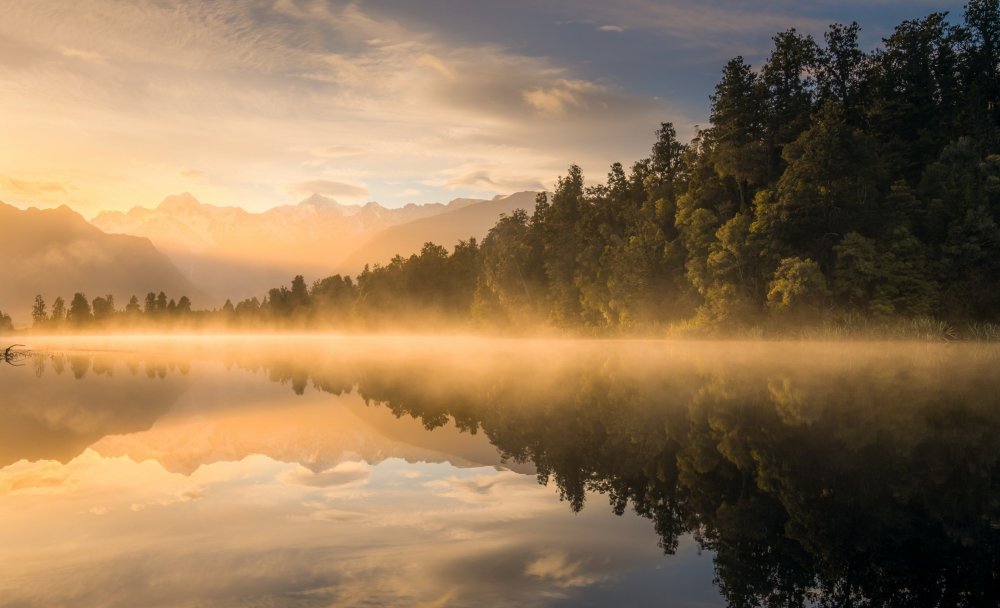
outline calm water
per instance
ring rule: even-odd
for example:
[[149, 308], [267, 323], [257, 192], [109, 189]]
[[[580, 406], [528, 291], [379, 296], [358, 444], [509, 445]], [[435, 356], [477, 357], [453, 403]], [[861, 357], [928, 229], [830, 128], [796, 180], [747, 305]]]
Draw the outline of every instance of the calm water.
[[91, 339], [35, 341], [39, 354], [20, 367], [0, 367], [0, 606], [706, 606], [791, 605], [994, 606], [1000, 594], [1000, 348], [972, 345], [846, 345], [270, 337], [217, 339]]

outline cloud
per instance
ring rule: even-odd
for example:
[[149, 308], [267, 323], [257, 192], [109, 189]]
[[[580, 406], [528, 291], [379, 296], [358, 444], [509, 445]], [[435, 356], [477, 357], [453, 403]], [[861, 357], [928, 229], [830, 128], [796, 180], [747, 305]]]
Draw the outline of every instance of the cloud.
[[0, 176], [0, 189], [7, 191], [16, 196], [20, 196], [47, 200], [67, 195], [69, 186], [65, 183], [49, 181], [37, 181], [21, 180], [8, 177]]
[[467, 504], [495, 504], [503, 502], [504, 498], [511, 498], [519, 491], [523, 490], [522, 484], [524, 477], [520, 474], [509, 471], [499, 471], [486, 474], [462, 478], [454, 476], [427, 482], [424, 485], [442, 495]]
[[[6, 66], [0, 82], [17, 94], [0, 95], [0, 116], [17, 117], [0, 125], [9, 152], [0, 151], [0, 163], [13, 175], [72, 175], [75, 200], [84, 208], [125, 208], [162, 199], [164, 193], [184, 189], [184, 181], [199, 177], [199, 195], [209, 203], [261, 209], [280, 204], [288, 194], [372, 199], [393, 204], [408, 202], [401, 191], [432, 181], [449, 182], [448, 189], [500, 194], [549, 182], [571, 161], [601, 170], [617, 159], [628, 163], [646, 151], [659, 120], [687, 122], [664, 103], [585, 76], [577, 67], [549, 57], [516, 53], [507, 46], [488, 42], [464, 44], [370, 11], [365, 3], [221, 0], [213, 3], [181, 2], [168, 6], [149, 0], [131, 2], [55, 0], [11, 6], [0, 23], [0, 45], [30, 53], [32, 63]], [[593, 22], [632, 27], [611, 17]], [[467, 165], [490, 168], [478, 173]]]
[[428, 67], [442, 76], [450, 80], [454, 80], [456, 76], [454, 71], [447, 66], [445, 64], [441, 59], [429, 53], [425, 53], [416, 58], [416, 64], [420, 66]]
[[534, 577], [553, 581], [561, 588], [585, 586], [593, 584], [597, 580], [592, 577], [580, 574], [583, 565], [582, 561], [570, 562], [566, 554], [562, 552], [551, 552], [538, 557], [526, 566], [525, 573]]
[[334, 467], [317, 473], [301, 466], [283, 475], [281, 480], [287, 483], [312, 487], [329, 488], [362, 485], [370, 478], [370, 468], [365, 462], [354, 462], [348, 461], [340, 463]]
[[352, 199], [360, 199], [368, 196], [369, 192], [366, 187], [342, 182], [338, 182], [326, 180], [309, 180], [294, 184], [289, 187], [289, 192], [296, 195], [305, 196], [313, 194], [319, 194], [334, 197], [340, 197]]
[[23, 465], [16, 465], [0, 471], [0, 496], [21, 490], [37, 490], [49, 488], [58, 488], [70, 482], [70, 477], [62, 468], [52, 461], [48, 461], [33, 466]]
[[61, 55], [68, 58], [78, 59], [89, 62], [98, 63], [105, 63], [105, 57], [99, 53], [91, 51], [87, 51], [68, 47], [60, 46], [58, 49]]
[[742, 43], [750, 32], [761, 32], [768, 34], [794, 27], [813, 30], [825, 29], [826, 21], [803, 16], [795, 10], [797, 4], [778, 0], [741, 4], [736, 4], [722, 0], [706, 0], [697, 4], [675, 0], [623, 0], [611, 3], [588, 0], [574, 7], [580, 14], [589, 16], [595, 21], [616, 24], [602, 27], [600, 31], [619, 31], [605, 27], [640, 30], [654, 30], [670, 36], [676, 41], [695, 46], [723, 46], [729, 48]]
[[465, 164], [443, 173], [443, 179], [436, 180], [433, 185], [439, 186], [452, 190], [456, 190], [464, 188], [488, 192], [503, 192], [507, 193], [526, 190], [541, 190], [545, 188], [542, 182], [533, 177], [506, 174], [496, 167], [471, 164]]
[[623, 27], [616, 25], [604, 25], [598, 27], [597, 30], [601, 32], [622, 33], [627, 29]]
[[177, 500], [180, 502], [190, 502], [200, 500], [206, 495], [204, 489], [198, 486], [191, 486], [180, 491], [177, 495]]
[[587, 108], [586, 96], [592, 94], [605, 92], [603, 88], [590, 82], [579, 80], [560, 79], [554, 86], [526, 91], [522, 94], [525, 101], [542, 115], [547, 116], [559, 116], [565, 114], [569, 108]]
[[359, 145], [336, 145], [319, 147], [308, 150], [313, 156], [324, 159], [341, 159], [357, 157], [365, 153], [365, 149]]

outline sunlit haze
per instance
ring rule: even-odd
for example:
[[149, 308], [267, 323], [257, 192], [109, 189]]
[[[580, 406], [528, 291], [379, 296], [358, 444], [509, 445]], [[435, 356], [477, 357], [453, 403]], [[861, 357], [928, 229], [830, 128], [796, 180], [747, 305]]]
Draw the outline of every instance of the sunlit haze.
[[1000, 0], [701, 0], [0, 0], [0, 608], [391, 607], [950, 607], [1000, 605]]

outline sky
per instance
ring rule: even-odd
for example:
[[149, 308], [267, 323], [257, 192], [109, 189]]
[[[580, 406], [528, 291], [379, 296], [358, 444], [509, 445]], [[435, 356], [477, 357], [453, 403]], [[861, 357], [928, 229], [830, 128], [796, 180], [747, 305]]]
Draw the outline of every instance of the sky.
[[684, 139], [707, 122], [710, 95], [726, 60], [741, 54], [757, 67], [766, 58], [773, 33], [793, 27], [820, 37], [828, 23], [859, 21], [866, 47], [873, 47], [900, 21], [943, 9], [960, 21], [964, 2], [871, 0], [821, 1], [533, 0], [220, 0], [216, 2], [147, 0], [0, 0], [0, 200], [22, 207], [69, 205], [89, 217], [102, 210], [154, 205], [167, 195], [189, 191], [203, 202], [261, 211], [318, 193], [350, 205], [374, 200], [390, 207], [551, 187], [571, 163], [580, 164], [589, 181], [602, 181], [611, 162], [631, 163], [647, 154], [659, 123], [671, 121]]

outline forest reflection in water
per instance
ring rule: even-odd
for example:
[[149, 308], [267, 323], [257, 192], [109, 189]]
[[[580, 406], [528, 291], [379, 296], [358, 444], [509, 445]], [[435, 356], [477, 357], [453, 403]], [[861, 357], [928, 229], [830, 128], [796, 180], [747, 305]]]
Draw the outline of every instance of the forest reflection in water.
[[[973, 345], [698, 343], [359, 338], [268, 339], [106, 341], [89, 345], [100, 352], [49, 350], [15, 373], [4, 371], [6, 406], [0, 418], [0, 512], [24, 482], [25, 461], [73, 462], [96, 455], [159, 465], [193, 479], [210, 463], [243, 462], [259, 453], [301, 468], [280, 473], [317, 486], [329, 482], [343, 492], [363, 493], [374, 462], [449, 463], [453, 467], [499, 466], [498, 477], [470, 477], [442, 471], [407, 500], [443, 483], [474, 501], [498, 488], [496, 499], [512, 508], [493, 515], [508, 524], [529, 494], [511, 481], [526, 472], [555, 487], [567, 508], [592, 518], [599, 514], [637, 512], [664, 552], [690, 555], [690, 539], [710, 555], [720, 605], [996, 606], [1000, 591], [1000, 379], [996, 373], [1000, 349]], [[614, 596], [600, 596], [601, 583], [624, 575], [589, 570], [566, 552], [542, 550], [513, 570], [492, 565], [492, 577], [502, 579], [509, 570], [551, 583], [518, 599], [523, 602], [614, 604]], [[351, 603], [343, 581], [328, 580], [310, 568], [299, 604]], [[326, 395], [355, 398], [349, 419], [328, 409], [297, 408], [295, 400]], [[483, 596], [436, 585], [415, 599], [443, 599], [443, 605], [483, 604]], [[267, 377], [284, 397], [218, 382], [238, 372]], [[611, 544], [608, 519], [586, 520], [594, 540]], [[358, 435], [356, 420], [362, 420], [389, 442]], [[324, 517], [349, 520], [356, 514], [326, 507]], [[689, 592], [690, 603], [712, 603], [711, 592]], [[513, 587], [501, 585], [490, 598], [511, 601]], [[648, 575], [629, 583], [664, 592]], [[207, 416], [213, 420], [212, 437], [192, 421]], [[401, 605], [414, 599], [396, 590], [383, 595]], [[681, 582], [665, 589], [683, 600]], [[536, 543], [559, 542], [536, 532]], [[199, 399], [181, 404], [200, 385]], [[59, 466], [45, 473], [59, 480]], [[17, 553], [8, 543], [3, 558]]]

